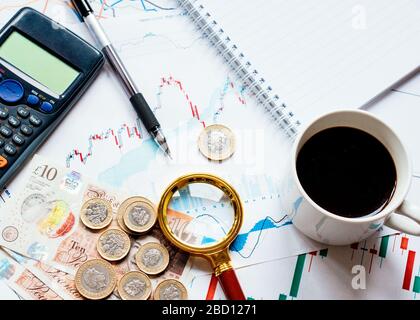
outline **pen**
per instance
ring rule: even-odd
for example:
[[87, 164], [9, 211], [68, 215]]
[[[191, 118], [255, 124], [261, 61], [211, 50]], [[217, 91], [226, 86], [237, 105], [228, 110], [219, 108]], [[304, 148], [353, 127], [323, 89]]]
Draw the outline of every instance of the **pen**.
[[74, 6], [84, 22], [101, 47], [102, 52], [120, 80], [127, 94], [134, 109], [146, 128], [160, 148], [171, 158], [171, 154], [167, 142], [160, 125], [154, 114], [142, 94], [137, 88], [135, 84], [106, 34], [99, 22], [96, 18], [93, 10], [87, 0], [71, 0]]

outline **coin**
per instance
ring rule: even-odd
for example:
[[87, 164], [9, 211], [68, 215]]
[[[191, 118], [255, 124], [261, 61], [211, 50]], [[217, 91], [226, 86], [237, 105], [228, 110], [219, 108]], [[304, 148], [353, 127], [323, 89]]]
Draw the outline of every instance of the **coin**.
[[97, 244], [97, 249], [100, 255], [105, 259], [109, 261], [116, 261], [120, 260], [125, 257], [128, 253], [130, 249], [131, 244], [129, 236], [123, 231], [118, 229], [108, 229], [102, 233], [99, 237]]
[[121, 211], [121, 206], [120, 206], [117, 212], [116, 220], [117, 220], [118, 225], [122, 230], [128, 234], [130, 234], [134, 236], [139, 235], [135, 233], [128, 229], [124, 222], [123, 215], [124, 213], [122, 209]]
[[133, 197], [128, 199], [121, 205], [123, 213], [123, 220], [126, 227], [131, 231], [138, 234], [147, 232], [153, 227], [156, 222], [157, 218], [157, 213], [155, 208], [153, 204], [148, 199], [141, 197]]
[[198, 146], [201, 153], [206, 157], [211, 160], [218, 161], [224, 160], [232, 156], [235, 150], [236, 146], [235, 137], [232, 131], [228, 127], [218, 124], [214, 124], [206, 127], [201, 133], [198, 140]]
[[82, 207], [80, 216], [81, 220], [85, 226], [91, 229], [96, 229], [94, 230], [102, 229], [109, 225], [112, 221], [113, 215], [112, 207], [110, 202], [99, 198], [92, 198], [84, 203]]
[[138, 271], [132, 271], [125, 274], [120, 280], [118, 284], [118, 291], [120, 295], [123, 300], [146, 300], [150, 297], [152, 290], [152, 285], [150, 280], [148, 276], [142, 272]]
[[90, 260], [82, 264], [76, 272], [75, 283], [76, 288], [82, 296], [88, 299], [97, 300], [106, 298], [112, 293], [115, 288], [117, 281], [116, 274], [112, 266], [109, 262], [99, 259], [93, 259], [95, 260]]
[[183, 284], [180, 281], [172, 279], [167, 279], [159, 283], [156, 288], [154, 294], [154, 300], [188, 300], [188, 295], [187, 290]]
[[169, 263], [169, 254], [167, 249], [163, 245], [154, 242], [150, 242], [140, 247], [135, 257], [136, 263], [139, 269], [144, 272], [151, 275], [159, 274], [165, 270]]

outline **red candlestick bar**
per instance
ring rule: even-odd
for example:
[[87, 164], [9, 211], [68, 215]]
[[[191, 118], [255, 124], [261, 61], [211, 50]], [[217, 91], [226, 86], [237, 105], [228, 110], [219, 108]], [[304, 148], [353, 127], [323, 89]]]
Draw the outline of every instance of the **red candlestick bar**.
[[412, 277], [413, 269], [415, 258], [416, 252], [410, 250], [408, 253], [407, 261], [406, 266], [404, 277], [403, 284], [402, 288], [406, 290], [410, 290], [410, 286]]

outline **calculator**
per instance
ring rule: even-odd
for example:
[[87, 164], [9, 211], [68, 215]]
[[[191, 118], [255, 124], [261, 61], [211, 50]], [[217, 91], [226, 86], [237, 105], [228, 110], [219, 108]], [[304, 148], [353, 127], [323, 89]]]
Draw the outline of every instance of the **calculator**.
[[23, 8], [1, 29], [0, 34], [0, 188], [4, 188], [5, 184], [11, 179], [60, 123], [93, 81], [104, 64], [105, 60], [101, 52], [61, 25], [35, 10], [30, 8]]

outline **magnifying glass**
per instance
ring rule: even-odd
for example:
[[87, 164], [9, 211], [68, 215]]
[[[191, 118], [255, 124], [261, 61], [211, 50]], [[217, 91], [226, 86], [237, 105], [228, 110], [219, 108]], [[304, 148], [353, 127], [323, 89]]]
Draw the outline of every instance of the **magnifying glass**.
[[163, 233], [173, 244], [182, 250], [191, 254], [203, 257], [209, 260], [227, 298], [231, 300], [246, 300], [231, 263], [229, 255], [229, 246], [236, 237], [242, 224], [243, 218], [243, 208], [237, 192], [225, 181], [215, 176], [207, 174], [192, 174], [178, 178], [165, 190], [158, 207], [158, 220]]

